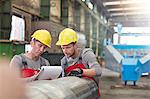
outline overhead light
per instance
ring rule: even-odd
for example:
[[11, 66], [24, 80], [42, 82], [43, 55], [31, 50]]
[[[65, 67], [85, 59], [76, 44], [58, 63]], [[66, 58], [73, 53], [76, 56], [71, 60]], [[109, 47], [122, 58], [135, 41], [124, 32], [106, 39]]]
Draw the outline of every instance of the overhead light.
[[105, 19], [104, 18], [104, 23], [107, 24], [107, 20]]
[[89, 3], [87, 4], [90, 9], [93, 9], [93, 4], [91, 2], [87, 2]]
[[103, 15], [101, 15], [101, 19], [103, 19]]

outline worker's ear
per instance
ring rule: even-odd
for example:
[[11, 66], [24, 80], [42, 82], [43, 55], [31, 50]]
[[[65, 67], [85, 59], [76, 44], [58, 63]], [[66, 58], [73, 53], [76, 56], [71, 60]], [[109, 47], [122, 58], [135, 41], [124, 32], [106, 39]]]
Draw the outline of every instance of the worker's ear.
[[30, 44], [32, 48], [35, 44], [35, 40], [36, 42], [35, 38], [31, 38]]
[[77, 48], [78, 44], [77, 46], [77, 43], [74, 43], [74, 47]]
[[35, 43], [32, 39], [30, 42], [31, 47], [33, 47], [33, 46]]

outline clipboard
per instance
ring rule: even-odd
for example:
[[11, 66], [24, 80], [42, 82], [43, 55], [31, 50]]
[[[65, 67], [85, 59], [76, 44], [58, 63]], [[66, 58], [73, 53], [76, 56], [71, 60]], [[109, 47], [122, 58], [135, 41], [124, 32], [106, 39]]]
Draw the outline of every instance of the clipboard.
[[39, 74], [37, 77], [38, 80], [43, 80], [56, 79], [59, 77], [62, 72], [62, 67], [60, 66], [42, 66]]

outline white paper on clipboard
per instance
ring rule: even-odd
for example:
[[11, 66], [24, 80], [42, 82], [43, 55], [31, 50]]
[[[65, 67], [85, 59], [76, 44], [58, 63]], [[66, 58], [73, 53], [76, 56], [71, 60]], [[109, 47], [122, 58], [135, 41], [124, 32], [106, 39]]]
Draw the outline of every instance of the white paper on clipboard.
[[42, 70], [40, 74], [38, 76], [38, 80], [42, 80], [51, 79], [55, 79], [59, 77], [62, 71], [62, 67], [60, 66], [42, 66], [41, 69]]

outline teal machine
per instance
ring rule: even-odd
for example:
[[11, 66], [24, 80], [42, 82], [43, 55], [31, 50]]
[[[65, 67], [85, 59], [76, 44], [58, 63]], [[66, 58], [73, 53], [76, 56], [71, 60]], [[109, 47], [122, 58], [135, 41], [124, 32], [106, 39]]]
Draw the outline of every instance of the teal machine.
[[142, 73], [150, 73], [150, 45], [108, 45], [107, 47], [106, 45], [105, 51], [106, 67], [114, 71], [122, 73], [121, 74], [121, 78], [125, 83], [126, 86], [128, 81], [133, 81], [133, 85], [136, 85], [136, 81], [141, 77]]

